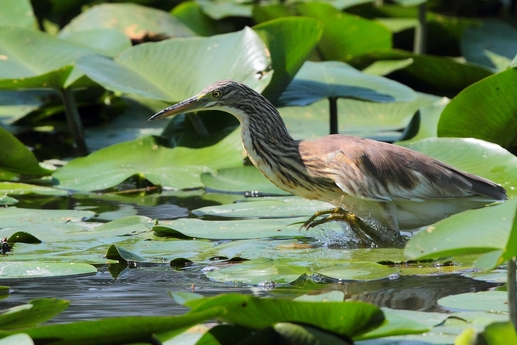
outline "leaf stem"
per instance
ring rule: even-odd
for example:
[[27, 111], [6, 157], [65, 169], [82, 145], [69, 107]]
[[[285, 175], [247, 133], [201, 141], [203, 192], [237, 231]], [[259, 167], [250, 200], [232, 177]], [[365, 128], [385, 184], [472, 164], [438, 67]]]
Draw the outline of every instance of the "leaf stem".
[[68, 88], [59, 88], [58, 90], [63, 102], [70, 132], [75, 142], [77, 151], [80, 156], [84, 156], [88, 154], [88, 150], [85, 139], [83, 126], [77, 107], [74, 95], [72, 90]]
[[513, 324], [515, 329], [517, 330], [517, 297], [516, 292], [517, 294], [516, 279], [516, 262], [517, 258], [513, 257], [508, 261], [507, 274], [507, 281], [508, 301], [509, 307], [510, 319]]
[[337, 97], [329, 97], [329, 105], [330, 125], [330, 134], [337, 134], [338, 132], [338, 122], [337, 101]]
[[414, 43], [414, 47], [413, 52], [416, 54], [422, 54], [426, 53], [427, 43], [427, 22], [426, 18], [427, 14], [427, 8], [425, 3], [421, 3], [423, 4], [418, 5], [418, 24], [415, 30]]

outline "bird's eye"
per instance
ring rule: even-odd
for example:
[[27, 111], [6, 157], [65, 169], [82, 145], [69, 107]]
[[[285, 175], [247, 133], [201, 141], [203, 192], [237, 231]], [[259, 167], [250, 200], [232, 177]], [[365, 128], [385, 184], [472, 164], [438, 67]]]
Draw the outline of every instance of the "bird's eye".
[[215, 90], [212, 92], [212, 96], [215, 98], [219, 98], [222, 94], [223, 93], [219, 90]]

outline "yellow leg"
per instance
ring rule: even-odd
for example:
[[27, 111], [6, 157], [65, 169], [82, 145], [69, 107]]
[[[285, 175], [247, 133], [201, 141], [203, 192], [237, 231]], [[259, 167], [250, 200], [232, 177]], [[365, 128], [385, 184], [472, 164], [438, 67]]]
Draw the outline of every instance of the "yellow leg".
[[[384, 236], [387, 234], [380, 229], [376, 229], [367, 224], [353, 213], [338, 207], [333, 209], [318, 211], [305, 222], [302, 226], [302, 228], [310, 229], [314, 227], [334, 220], [347, 222], [351, 228], [361, 241], [365, 244], [373, 242], [379, 246], [403, 246], [406, 241], [397, 230], [395, 235], [392, 231], [388, 231], [389, 236]], [[316, 221], [316, 218], [328, 214], [330, 215]], [[368, 241], [367, 235], [370, 239]]]

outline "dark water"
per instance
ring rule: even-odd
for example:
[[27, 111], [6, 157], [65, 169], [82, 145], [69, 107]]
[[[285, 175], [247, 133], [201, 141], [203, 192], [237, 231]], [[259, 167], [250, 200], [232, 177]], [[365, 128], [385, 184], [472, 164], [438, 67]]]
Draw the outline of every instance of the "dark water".
[[[154, 265], [134, 268], [125, 268], [117, 278], [113, 278], [107, 267], [100, 267], [98, 274], [79, 277], [36, 279], [2, 280], [2, 284], [7, 284], [12, 290], [8, 298], [0, 301], [0, 310], [21, 304], [27, 303], [30, 299], [42, 297], [53, 297], [70, 300], [71, 304], [67, 310], [53, 319], [52, 322], [61, 322], [102, 318], [102, 317], [136, 315], [173, 315], [182, 314], [189, 309], [179, 305], [170, 297], [168, 292], [193, 291], [208, 296], [229, 292], [236, 292], [261, 296], [274, 296], [282, 298], [293, 298], [306, 292], [306, 286], [287, 286], [268, 291], [250, 287], [235, 287], [209, 281], [197, 269], [176, 271], [167, 265]], [[439, 298], [454, 294], [486, 290], [496, 286], [496, 284], [478, 281], [455, 274], [441, 276], [425, 277], [412, 276], [399, 278], [395, 280], [386, 279], [367, 282], [336, 283], [311, 285], [310, 292], [324, 292], [332, 290], [342, 290], [347, 298], [370, 302], [377, 305], [398, 309], [405, 309], [425, 311], [442, 311], [436, 302]]]

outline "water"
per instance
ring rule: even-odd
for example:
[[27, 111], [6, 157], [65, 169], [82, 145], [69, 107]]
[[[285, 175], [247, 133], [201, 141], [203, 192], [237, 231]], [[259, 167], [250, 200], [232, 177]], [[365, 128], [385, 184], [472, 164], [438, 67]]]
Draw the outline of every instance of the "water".
[[[208, 296], [231, 292], [286, 298], [292, 298], [305, 293], [305, 288], [298, 286], [284, 286], [272, 290], [253, 287], [235, 287], [207, 280], [197, 269], [175, 270], [166, 265], [151, 265], [125, 269], [114, 279], [106, 266], [99, 268], [98, 274], [79, 277], [64, 277], [60, 278], [3, 280], [1, 284], [7, 284], [12, 289], [9, 298], [0, 301], [0, 310], [26, 303], [31, 299], [43, 297], [53, 297], [72, 301], [70, 307], [51, 321], [53, 322], [65, 322], [96, 319], [106, 317], [136, 315], [179, 315], [187, 312], [188, 308], [179, 305], [170, 297], [169, 292], [192, 291]], [[460, 293], [482, 291], [495, 287], [497, 284], [478, 281], [453, 274], [441, 276], [423, 277], [416, 276], [400, 277], [394, 280], [386, 279], [376, 281], [339, 283], [312, 285], [311, 293], [327, 292], [333, 290], [343, 291], [347, 299], [365, 301], [384, 307], [424, 311], [444, 311], [435, 303], [439, 298]]]

